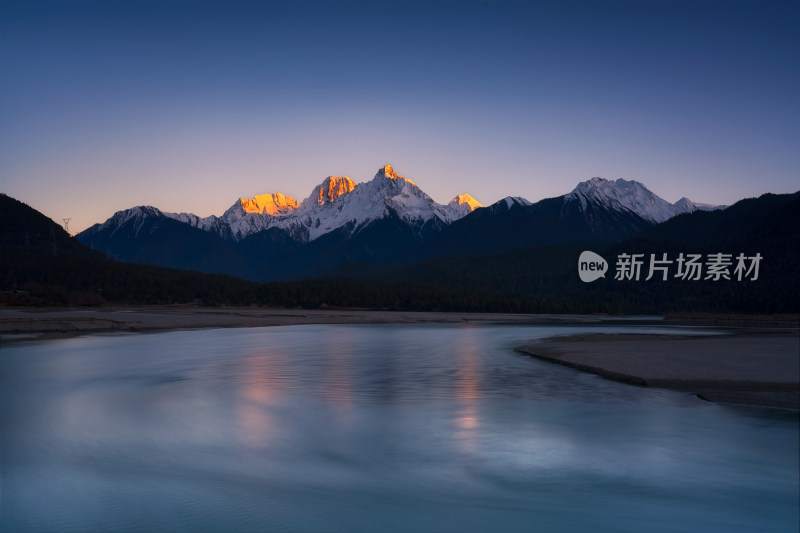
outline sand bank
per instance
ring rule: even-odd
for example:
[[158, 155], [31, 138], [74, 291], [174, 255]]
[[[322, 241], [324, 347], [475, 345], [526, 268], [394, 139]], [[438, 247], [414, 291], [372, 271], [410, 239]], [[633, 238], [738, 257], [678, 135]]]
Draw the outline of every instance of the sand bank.
[[779, 333], [741, 332], [729, 335], [701, 336], [640, 335], [636, 334], [593, 334], [548, 338], [523, 347], [519, 351], [539, 358], [635, 385], [661, 387], [692, 391], [706, 400], [800, 409], [800, 337], [797, 332]]

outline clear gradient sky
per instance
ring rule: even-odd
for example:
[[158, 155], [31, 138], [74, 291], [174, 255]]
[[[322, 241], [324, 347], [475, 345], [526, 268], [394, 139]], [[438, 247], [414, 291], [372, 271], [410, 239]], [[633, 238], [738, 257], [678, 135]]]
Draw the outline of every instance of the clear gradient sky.
[[347, 175], [361, 183], [388, 162], [441, 203], [468, 192], [487, 205], [509, 194], [534, 200], [568, 193], [578, 182], [593, 177], [636, 179], [671, 203], [685, 195], [698, 202], [727, 203], [766, 192], [791, 192], [800, 189], [800, 2], [681, 0], [511, 2], [394, 2], [138, 1], [0, 1], [0, 190], [31, 205], [57, 221], [70, 216], [72, 234], [133, 205], [152, 205], [164, 210], [218, 216], [239, 198], [280, 191], [302, 201], [327, 175]]

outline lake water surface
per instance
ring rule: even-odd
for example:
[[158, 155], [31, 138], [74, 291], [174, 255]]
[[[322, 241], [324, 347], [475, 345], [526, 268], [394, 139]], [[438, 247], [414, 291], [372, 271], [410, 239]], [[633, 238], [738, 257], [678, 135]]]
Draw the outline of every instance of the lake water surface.
[[510, 349], [534, 338], [587, 331], [687, 332], [657, 325], [605, 325], [344, 325], [230, 329], [87, 337], [4, 345], [0, 351], [0, 531], [97, 531], [343, 531], [563, 532], [610, 531], [797, 532], [799, 521], [800, 476], [798, 415], [792, 412], [710, 404], [686, 393], [628, 386], [521, 355]]

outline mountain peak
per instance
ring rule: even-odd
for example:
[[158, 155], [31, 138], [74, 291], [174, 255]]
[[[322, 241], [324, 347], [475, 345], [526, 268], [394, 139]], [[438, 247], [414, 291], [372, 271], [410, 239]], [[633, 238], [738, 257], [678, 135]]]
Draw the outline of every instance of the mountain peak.
[[480, 207], [483, 207], [481, 203], [468, 194], [461, 194], [453, 198], [449, 203], [449, 205], [458, 206], [465, 205], [469, 205], [470, 211]]
[[710, 211], [723, 209], [727, 206], [723, 205], [715, 205], [695, 202], [686, 197], [683, 197], [673, 204], [679, 213], [689, 213], [700, 210], [701, 211]]
[[[409, 183], [417, 188], [417, 184], [412, 181], [401, 174], [398, 174], [392, 167], [392, 165], [384, 165], [383, 167], [378, 169], [378, 172], [372, 180], [375, 181], [383, 181], [387, 180], [391, 182], [402, 182]], [[392, 187], [397, 187], [402, 185], [392, 185]]]
[[622, 193], [632, 193], [636, 191], [643, 190], [648, 191], [644, 185], [637, 181], [621, 179], [611, 180], [600, 177], [594, 177], [586, 181], [579, 183], [573, 191], [573, 193], [578, 191], [587, 192], [602, 192], [607, 194]]
[[374, 178], [380, 180], [384, 179], [389, 180], [401, 180], [409, 183], [413, 185], [417, 185], [414, 182], [406, 178], [402, 175], [396, 172], [391, 165], [387, 164], [385, 166], [379, 169]]
[[525, 207], [532, 205], [532, 203], [526, 199], [518, 196], [508, 196], [496, 203], [504, 202], [509, 210], [512, 206], [517, 205]]
[[387, 164], [378, 172], [380, 173], [382, 172], [385, 177], [391, 179], [397, 179], [402, 178], [405, 176], [397, 174], [394, 170], [391, 165]]
[[443, 206], [444, 211], [448, 214], [450, 220], [456, 220], [465, 216], [478, 208], [483, 207], [478, 201], [468, 194], [462, 194], [455, 197], [445, 206]]
[[329, 176], [319, 185], [313, 190], [309, 200], [313, 202], [317, 205], [324, 205], [332, 202], [338, 198], [353, 191], [357, 184], [353, 180], [346, 176], [337, 177]]
[[582, 210], [586, 210], [588, 203], [597, 204], [620, 211], [630, 211], [653, 223], [660, 223], [676, 215], [677, 211], [676, 207], [653, 193], [639, 182], [625, 179], [610, 180], [598, 177], [579, 183], [572, 192], [565, 196], [565, 200], [580, 200]]
[[190, 213], [163, 213], [151, 207], [138, 207], [119, 214], [105, 222], [109, 225], [120, 225], [133, 217], [163, 216], [218, 235], [226, 240], [240, 241], [251, 235], [274, 228], [288, 233], [290, 238], [298, 242], [307, 242], [347, 225], [352, 233], [372, 222], [396, 215], [416, 231], [454, 222], [482, 205], [468, 194], [458, 195], [447, 205], [438, 204], [414, 183], [395, 171], [390, 164], [379, 168], [372, 181], [358, 184], [348, 176], [328, 176], [300, 203], [293, 198], [279, 193], [257, 195], [251, 198], [240, 198], [220, 216], [199, 217]]
[[103, 224], [108, 224], [113, 221], [113, 223], [119, 225], [123, 224], [129, 220], [136, 218], [142, 218], [150, 216], [162, 216], [164, 212], [152, 206], [136, 206], [115, 212], [113, 216]]
[[278, 193], [268, 194], [257, 195], [253, 198], [246, 199], [240, 197], [239, 202], [243, 210], [247, 213], [253, 213], [275, 215], [284, 214], [300, 206], [299, 202], [291, 197]]
[[680, 212], [691, 212], [697, 210], [697, 205], [687, 197], [683, 197], [673, 204]]
[[707, 211], [726, 208], [722, 206], [697, 203], [685, 197], [672, 204], [653, 193], [640, 182], [621, 179], [611, 180], [595, 177], [579, 184], [565, 199], [579, 199], [585, 211], [587, 202], [596, 202], [618, 210], [622, 209], [632, 211], [648, 221], [655, 223], [663, 222], [679, 214], [693, 212], [699, 210]]

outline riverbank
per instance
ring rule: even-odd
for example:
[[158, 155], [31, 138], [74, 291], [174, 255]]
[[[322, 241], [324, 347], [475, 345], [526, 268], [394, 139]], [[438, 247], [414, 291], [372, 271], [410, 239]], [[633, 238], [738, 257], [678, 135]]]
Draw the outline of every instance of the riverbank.
[[140, 332], [179, 329], [282, 326], [290, 325], [321, 324], [437, 323], [492, 322], [525, 323], [596, 322], [601, 319], [594, 316], [562, 315], [540, 315], [473, 313], [402, 312], [398, 311], [321, 309], [281, 309], [246, 307], [241, 308], [161, 306], [157, 307], [106, 308], [80, 309], [0, 308], [0, 340], [7, 342], [68, 336], [79, 334], [121, 332]]
[[538, 358], [634, 385], [660, 387], [690, 391], [707, 400], [730, 403], [769, 406], [800, 410], [800, 338], [796, 330], [761, 330], [741, 330], [729, 335], [697, 336], [644, 335], [634, 334], [592, 334], [549, 338], [521, 347], [518, 351]]

